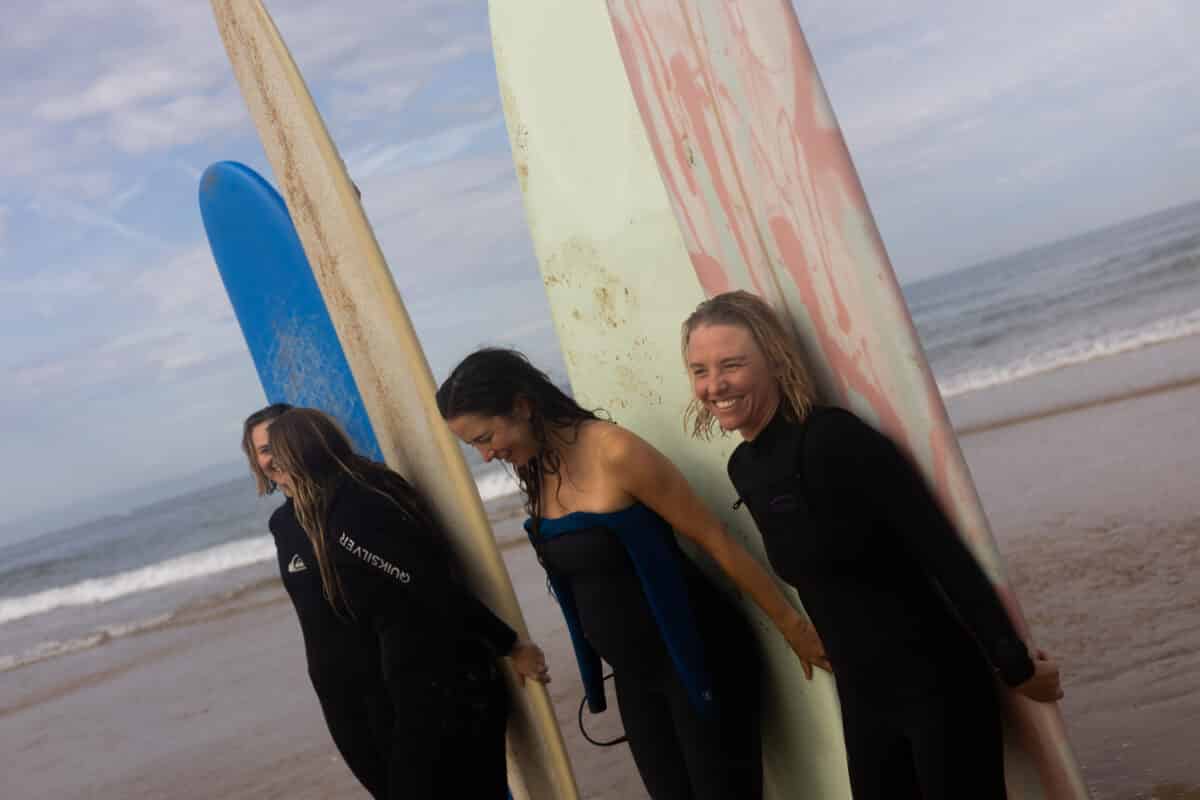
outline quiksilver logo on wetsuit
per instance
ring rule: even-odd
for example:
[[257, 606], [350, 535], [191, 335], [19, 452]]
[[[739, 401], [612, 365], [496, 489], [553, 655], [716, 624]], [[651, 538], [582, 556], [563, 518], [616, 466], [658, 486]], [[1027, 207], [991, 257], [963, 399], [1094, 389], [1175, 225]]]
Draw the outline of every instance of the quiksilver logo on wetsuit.
[[339, 544], [351, 554], [373, 567], [404, 583], [410, 583], [411, 575], [385, 559], [356, 544], [354, 540], [345, 533], [342, 533], [339, 538]]
[[292, 558], [288, 565], [287, 569], [289, 573], [299, 573], [307, 570], [307, 566], [298, 554], [292, 556]]

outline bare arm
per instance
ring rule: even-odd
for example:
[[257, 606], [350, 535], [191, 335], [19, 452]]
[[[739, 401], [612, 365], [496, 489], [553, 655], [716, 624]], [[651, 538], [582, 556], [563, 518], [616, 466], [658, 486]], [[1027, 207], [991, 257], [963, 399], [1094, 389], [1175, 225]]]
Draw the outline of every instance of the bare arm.
[[829, 670], [829, 666], [820, 640], [810, 622], [788, 602], [775, 581], [762, 565], [728, 535], [721, 523], [700, 499], [674, 464], [648, 443], [628, 431], [613, 426], [607, 434], [602, 450], [605, 470], [623, 490], [658, 514], [679, 533], [703, 548], [740, 589], [749, 595], [774, 623], [803, 663], [806, 675], [811, 678], [813, 665]]

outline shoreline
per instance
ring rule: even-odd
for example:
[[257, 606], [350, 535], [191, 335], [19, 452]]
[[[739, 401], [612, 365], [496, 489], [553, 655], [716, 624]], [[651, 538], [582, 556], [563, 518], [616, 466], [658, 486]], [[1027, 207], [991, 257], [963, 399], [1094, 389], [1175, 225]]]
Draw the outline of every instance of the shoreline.
[[1196, 376], [1126, 391], [1092, 399], [1050, 407], [1032, 412], [1003, 417], [992, 421], [975, 423], [954, 428], [956, 436], [965, 437], [1048, 418], [1086, 410], [1193, 387], [1200, 385], [1200, 376]]
[[[1029, 378], [1016, 399], [966, 395], [949, 402], [961, 445], [1034, 639], [1061, 663], [1066, 696], [1061, 706], [1070, 737], [1095, 800], [1200, 800], [1200, 767], [1193, 763], [1194, 720], [1200, 719], [1200, 494], [1192, 486], [1200, 471], [1200, 375], [1166, 372], [1200, 352], [1200, 340], [1174, 344], [1140, 365], [1116, 358], [1078, 370]], [[0, 674], [0, 769], [13, 796], [37, 800], [84, 798], [150, 798], [365, 797], [334, 751], [306, 674], [298, 626], [272, 563], [270, 576], [184, 607], [161, 625]], [[524, 540], [520, 499], [509, 496], [485, 504], [531, 633], [546, 649], [553, 673], [551, 695], [585, 798], [644, 798], [627, 747], [595, 748], [583, 741], [575, 722], [581, 687], [562, 615], [546, 591], [542, 570]], [[586, 722], [593, 736], [607, 738], [620, 732], [619, 719], [611, 712]]]

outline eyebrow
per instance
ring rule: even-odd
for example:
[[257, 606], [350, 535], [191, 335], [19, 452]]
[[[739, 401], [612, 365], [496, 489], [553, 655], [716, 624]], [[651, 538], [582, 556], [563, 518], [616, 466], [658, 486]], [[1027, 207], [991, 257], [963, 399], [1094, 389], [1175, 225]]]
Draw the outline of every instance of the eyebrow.
[[[723, 365], [732, 363], [743, 362], [748, 358], [745, 354], [726, 357], [718, 360], [718, 365]], [[703, 362], [688, 362], [688, 369], [702, 368], [706, 366]]]

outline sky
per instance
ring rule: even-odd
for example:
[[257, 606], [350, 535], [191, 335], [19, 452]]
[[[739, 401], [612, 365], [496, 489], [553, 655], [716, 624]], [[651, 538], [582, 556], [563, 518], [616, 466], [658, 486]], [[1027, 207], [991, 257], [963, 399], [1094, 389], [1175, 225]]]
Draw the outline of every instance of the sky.
[[[0, 436], [0, 543], [52, 522], [63, 510], [162, 480], [182, 479], [237, 460], [241, 418], [265, 402], [207, 247], [196, 204], [197, 177], [214, 160], [241, 160], [273, 179], [233, 78], [207, 3], [199, 0], [46, 0], [7, 8], [0, 36]], [[795, 4], [902, 283], [1200, 198], [1200, 52], [1189, 39], [1200, 26], [1200, 6], [1180, 0], [816, 0]], [[514, 344], [556, 374], [563, 373], [522, 209], [496, 85], [484, 0], [351, 0], [266, 0], [351, 171], [437, 377], [468, 351], [483, 343]]]

